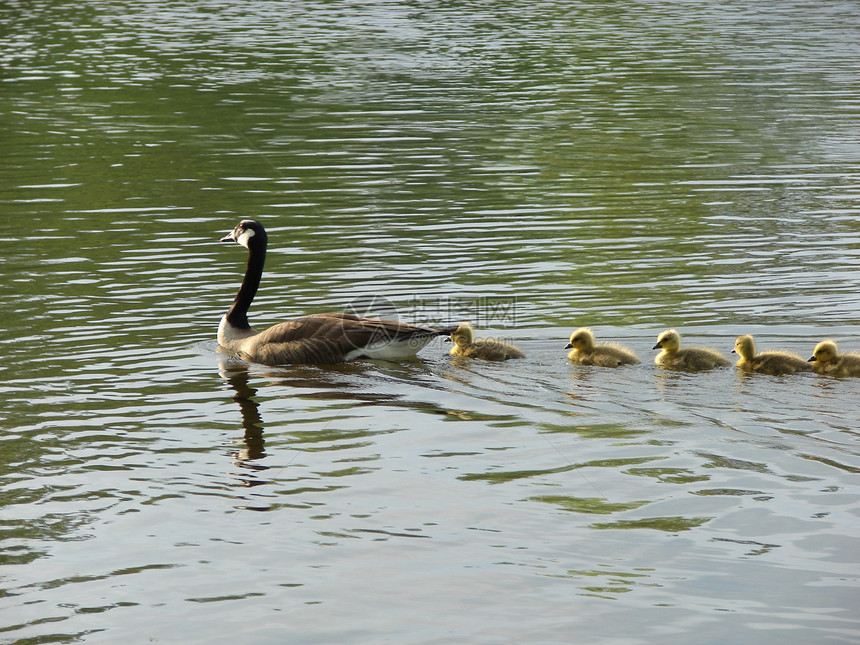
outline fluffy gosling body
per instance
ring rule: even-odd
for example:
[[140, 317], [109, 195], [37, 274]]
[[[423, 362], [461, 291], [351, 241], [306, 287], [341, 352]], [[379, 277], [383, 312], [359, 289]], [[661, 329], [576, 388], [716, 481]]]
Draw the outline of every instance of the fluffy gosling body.
[[655, 358], [655, 365], [665, 368], [677, 370], [694, 371], [708, 370], [718, 367], [731, 365], [731, 361], [719, 352], [710, 348], [698, 347], [681, 348], [681, 336], [675, 329], [663, 331], [658, 337], [657, 342], [653, 348], [662, 350]]
[[830, 375], [836, 377], [860, 377], [860, 354], [854, 353], [839, 354], [837, 343], [832, 340], [824, 340], [816, 345], [812, 356], [809, 360], [813, 370], [817, 373]]
[[474, 338], [474, 331], [470, 323], [461, 323], [450, 336], [453, 346], [449, 352], [451, 356], [463, 358], [476, 358], [491, 361], [504, 361], [509, 359], [526, 357], [524, 353], [515, 346], [492, 338], [478, 339]]
[[641, 360], [637, 357], [633, 351], [617, 343], [604, 342], [596, 343], [593, 332], [588, 328], [579, 328], [571, 334], [569, 344], [565, 347], [572, 350], [568, 353], [569, 360], [577, 364], [586, 366], [617, 367], [626, 364], [640, 364]]
[[808, 361], [803, 360], [801, 356], [788, 351], [778, 350], [769, 350], [756, 353], [756, 348], [753, 336], [749, 335], [742, 335], [737, 338], [732, 353], [736, 353], [740, 357], [736, 364], [739, 369], [746, 371], [774, 375], [780, 375], [811, 371], [811, 367]]

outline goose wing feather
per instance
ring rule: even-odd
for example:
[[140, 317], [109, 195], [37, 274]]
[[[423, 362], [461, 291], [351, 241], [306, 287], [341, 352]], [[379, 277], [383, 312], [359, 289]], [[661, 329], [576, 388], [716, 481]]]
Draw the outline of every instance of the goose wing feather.
[[344, 313], [324, 313], [304, 317], [277, 324], [250, 338], [240, 353], [243, 359], [272, 365], [292, 363], [308, 363], [327, 364], [343, 362], [347, 355], [356, 350], [378, 342], [396, 341], [419, 337], [423, 338], [450, 334], [453, 327], [435, 328], [419, 326], [388, 320], [366, 318]]

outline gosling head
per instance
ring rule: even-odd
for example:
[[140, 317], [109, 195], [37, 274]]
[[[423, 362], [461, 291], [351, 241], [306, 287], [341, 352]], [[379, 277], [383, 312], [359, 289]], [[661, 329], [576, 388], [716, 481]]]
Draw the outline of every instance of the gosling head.
[[742, 335], [737, 338], [732, 352], [737, 354], [746, 360], [752, 359], [756, 354], [753, 336], [749, 335]]
[[470, 323], [466, 322], [460, 324], [454, 332], [450, 336], [450, 340], [459, 346], [470, 345], [474, 340], [474, 331]]
[[836, 342], [832, 340], [824, 340], [817, 344], [813, 352], [813, 356], [808, 359], [809, 362], [827, 363], [835, 359], [838, 355], [838, 348]]
[[592, 332], [589, 328], [579, 328], [571, 334], [569, 343], [564, 349], [575, 349], [579, 351], [588, 351], [594, 348], [594, 336]]
[[671, 352], [677, 351], [680, 347], [681, 343], [681, 338], [679, 333], [672, 328], [661, 333], [658, 337], [657, 342], [652, 349], [662, 349]]
[[249, 249], [252, 242], [256, 245], [266, 245], [267, 237], [264, 227], [258, 222], [254, 220], [242, 220], [234, 229], [231, 233], [221, 239], [221, 242], [233, 241]]

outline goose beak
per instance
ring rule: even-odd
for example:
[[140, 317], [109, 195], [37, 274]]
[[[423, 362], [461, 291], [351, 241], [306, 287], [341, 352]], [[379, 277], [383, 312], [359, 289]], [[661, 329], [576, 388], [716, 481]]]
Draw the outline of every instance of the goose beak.
[[233, 232], [232, 232], [220, 239], [220, 242], [231, 242], [235, 241], [235, 239], [233, 235]]
[[652, 350], [661, 349], [662, 349], [662, 347], [660, 343], [657, 343], [653, 348], [652, 346]]
[[737, 353], [735, 349], [731, 350], [731, 353], [735, 354]]
[[816, 359], [815, 356], [813, 356], [808, 359], [807, 358], [807, 362], [815, 362]]
[[445, 338], [444, 337], [443, 342], [452, 342], [452, 340], [450, 336], [449, 336]]
[[568, 343], [565, 347], [564, 349], [571, 349], [573, 347], [571, 343]]

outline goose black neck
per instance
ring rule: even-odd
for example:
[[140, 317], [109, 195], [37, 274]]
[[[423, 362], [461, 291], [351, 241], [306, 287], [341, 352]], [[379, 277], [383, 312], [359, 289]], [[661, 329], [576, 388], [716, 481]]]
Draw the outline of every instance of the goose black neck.
[[247, 317], [247, 312], [258, 290], [263, 270], [266, 253], [266, 240], [256, 236], [250, 239], [248, 259], [246, 270], [242, 283], [231, 307], [226, 314], [227, 322], [236, 329], [250, 329]]

